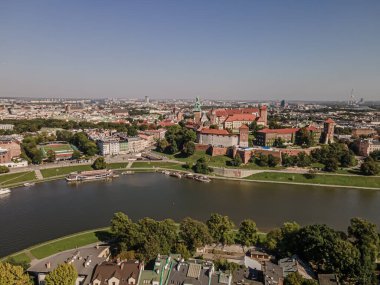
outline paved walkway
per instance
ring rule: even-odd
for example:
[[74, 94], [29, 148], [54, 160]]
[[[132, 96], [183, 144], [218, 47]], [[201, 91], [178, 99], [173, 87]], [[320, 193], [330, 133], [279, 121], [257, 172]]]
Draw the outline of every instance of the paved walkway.
[[43, 180], [44, 179], [42, 174], [40, 170], [38, 169], [36, 169], [35, 172], [36, 178], [39, 180]]

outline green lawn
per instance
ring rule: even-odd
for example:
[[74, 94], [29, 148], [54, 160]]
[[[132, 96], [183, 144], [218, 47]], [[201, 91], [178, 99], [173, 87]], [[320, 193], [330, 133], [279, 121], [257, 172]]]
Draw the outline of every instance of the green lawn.
[[324, 175], [320, 174], [315, 176], [315, 178], [308, 178], [302, 174], [281, 173], [267, 172], [250, 175], [247, 179], [268, 181], [289, 182], [307, 183], [314, 184], [334, 185], [351, 186], [366, 187], [375, 188], [380, 188], [380, 177], [354, 176], [346, 177], [348, 176], [334, 175]]
[[29, 264], [31, 262], [31, 258], [25, 253], [24, 252], [17, 254], [7, 258], [5, 261], [12, 262], [10, 263], [20, 264], [24, 263]]
[[76, 166], [61, 167], [45, 169], [42, 169], [41, 172], [44, 178], [48, 178], [56, 176], [61, 176], [70, 174], [71, 172], [88, 170], [92, 170], [91, 166], [89, 165], [74, 165]]
[[97, 230], [89, 232], [80, 233], [50, 242], [41, 245], [33, 248], [30, 251], [35, 258], [41, 259], [54, 254], [67, 250], [106, 240], [109, 233], [109, 229], [105, 229], [103, 230]]
[[126, 167], [128, 164], [128, 162], [125, 162], [121, 163], [111, 163], [107, 164], [107, 168], [110, 169], [119, 169], [126, 168]]
[[35, 174], [34, 171], [25, 171], [27, 172], [23, 172], [8, 174], [1, 174], [0, 177], [0, 185], [1, 187], [24, 182], [32, 181], [36, 180]]

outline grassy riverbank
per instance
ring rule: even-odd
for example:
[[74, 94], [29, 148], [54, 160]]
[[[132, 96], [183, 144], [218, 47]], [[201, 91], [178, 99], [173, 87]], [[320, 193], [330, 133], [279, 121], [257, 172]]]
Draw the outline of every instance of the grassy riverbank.
[[318, 174], [311, 178], [307, 175], [291, 173], [275, 172], [262, 172], [250, 176], [245, 179], [256, 180], [269, 181], [280, 182], [295, 183], [318, 184], [326, 185], [349, 186], [359, 187], [374, 188], [380, 188], [380, 177], [355, 176], [335, 175], [328, 175]]
[[62, 176], [70, 174], [72, 172], [90, 170], [92, 170], [92, 167], [89, 165], [72, 165], [74, 166], [69, 166], [59, 167], [53, 168], [41, 169], [41, 174], [42, 174], [44, 178], [49, 178], [57, 176]]
[[78, 233], [53, 240], [31, 247], [20, 252], [16, 253], [4, 258], [4, 260], [11, 260], [18, 263], [30, 263], [32, 259], [41, 259], [60, 252], [95, 243], [99, 242], [103, 242], [109, 239], [110, 233], [110, 227], [105, 228], [97, 229]]
[[0, 175], [0, 187], [4, 187], [14, 185], [22, 184], [22, 183], [35, 181], [37, 180], [34, 171], [24, 171], [26, 172], [21, 172], [8, 174], [4, 174]]

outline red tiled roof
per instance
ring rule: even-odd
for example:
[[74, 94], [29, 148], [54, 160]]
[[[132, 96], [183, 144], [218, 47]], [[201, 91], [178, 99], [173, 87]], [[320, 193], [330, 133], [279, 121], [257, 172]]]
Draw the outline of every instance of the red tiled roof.
[[229, 116], [226, 120], [226, 122], [241, 121], [254, 121], [256, 119], [256, 115], [250, 114], [236, 114]]
[[175, 123], [168, 121], [163, 121], [158, 124], [163, 127], [171, 126], [175, 125]]
[[229, 132], [227, 130], [211, 129], [203, 129], [200, 131], [202, 135], [203, 134], [218, 135], [229, 135]]
[[335, 123], [331, 118], [327, 118], [329, 119], [325, 120], [325, 123]]
[[225, 117], [234, 115], [239, 114], [248, 114], [259, 113], [259, 109], [257, 108], [243, 108], [241, 109], [219, 109], [215, 110], [215, 115], [218, 117], [224, 116]]
[[238, 129], [249, 129], [249, 128], [246, 124], [242, 124], [240, 128]]

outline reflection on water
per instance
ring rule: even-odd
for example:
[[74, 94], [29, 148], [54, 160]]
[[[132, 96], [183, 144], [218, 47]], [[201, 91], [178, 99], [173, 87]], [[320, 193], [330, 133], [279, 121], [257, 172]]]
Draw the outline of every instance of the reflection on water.
[[203, 220], [207, 219], [211, 213], [216, 212], [228, 215], [237, 223], [246, 218], [253, 218], [263, 231], [288, 221], [296, 221], [302, 224], [325, 223], [340, 229], [345, 229], [351, 217], [362, 216], [380, 225], [380, 219], [377, 208], [380, 203], [380, 191], [324, 187], [302, 186], [279, 184], [240, 182], [222, 180], [203, 183], [185, 179], [179, 179], [158, 174], [143, 173], [123, 176], [112, 181], [89, 182], [81, 184], [68, 184], [63, 180], [41, 183], [29, 188], [24, 187], [12, 190], [12, 193], [5, 197], [0, 197], [0, 257], [37, 243], [79, 231], [99, 227], [108, 226], [113, 213], [121, 210], [135, 220], [147, 216], [158, 219], [171, 218], [178, 221], [187, 216]]

